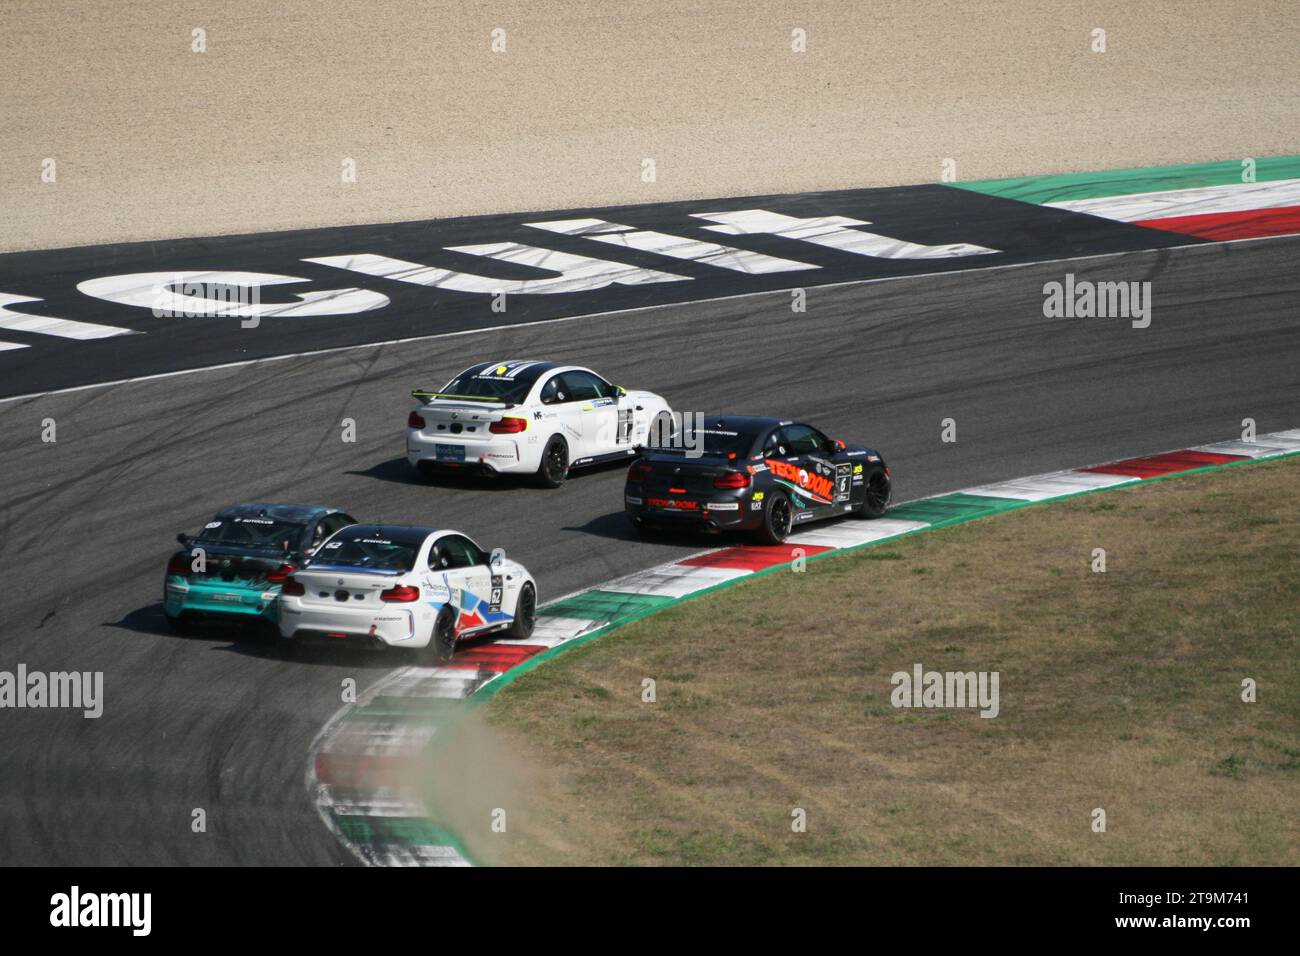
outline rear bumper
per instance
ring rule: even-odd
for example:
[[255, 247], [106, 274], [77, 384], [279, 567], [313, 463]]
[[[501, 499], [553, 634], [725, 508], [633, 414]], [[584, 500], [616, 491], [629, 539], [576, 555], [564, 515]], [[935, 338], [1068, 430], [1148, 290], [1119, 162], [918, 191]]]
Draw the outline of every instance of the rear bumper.
[[427, 635], [417, 641], [416, 635], [419, 631], [416, 613], [412, 609], [393, 606], [380, 609], [340, 608], [304, 604], [298, 597], [283, 597], [280, 601], [278, 624], [281, 636], [290, 639], [309, 641], [319, 640], [356, 642], [400, 646], [423, 646], [427, 641]]
[[535, 470], [535, 466], [530, 469], [523, 460], [523, 450], [517, 441], [506, 438], [486, 440], [465, 440], [455, 436], [424, 437], [422, 432], [410, 430], [407, 435], [406, 451], [408, 463], [425, 471], [476, 471], [490, 473], [502, 473]]
[[722, 501], [686, 496], [658, 497], [652, 494], [648, 496], [630, 491], [625, 493], [625, 513], [635, 523], [670, 529], [714, 531], [750, 531], [760, 527], [762, 519], [760, 513], [746, 511], [747, 504], [744, 500]]
[[278, 588], [254, 589], [221, 582], [189, 581], [176, 577], [167, 577], [164, 586], [164, 612], [168, 617], [177, 618], [184, 614], [227, 619], [262, 619], [273, 623], [277, 620]]

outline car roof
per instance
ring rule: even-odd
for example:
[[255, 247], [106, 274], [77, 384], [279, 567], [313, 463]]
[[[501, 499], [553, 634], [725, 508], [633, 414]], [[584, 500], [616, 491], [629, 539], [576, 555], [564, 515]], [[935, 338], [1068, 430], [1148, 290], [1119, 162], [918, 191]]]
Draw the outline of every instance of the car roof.
[[426, 537], [430, 535], [442, 534], [447, 532], [427, 527], [390, 524], [355, 524], [342, 529], [340, 533], [345, 532], [353, 536], [377, 536], [399, 532]]
[[[534, 360], [508, 359], [506, 360], [476, 363], [462, 370], [455, 377], [468, 374], [481, 375], [484, 371], [497, 367], [508, 369], [515, 367], [515, 374], [510, 377], [524, 381], [533, 381], [550, 371], [569, 366], [563, 366], [558, 363]], [[522, 372], [524, 377], [519, 378]]]
[[771, 417], [753, 416], [723, 415], [704, 418], [704, 429], [718, 429], [743, 433], [758, 433], [791, 422]]
[[304, 523], [339, 510], [325, 506], [292, 504], [254, 503], [241, 503], [229, 506], [217, 513], [216, 518], [223, 519], [242, 517], [264, 517], [289, 522]]

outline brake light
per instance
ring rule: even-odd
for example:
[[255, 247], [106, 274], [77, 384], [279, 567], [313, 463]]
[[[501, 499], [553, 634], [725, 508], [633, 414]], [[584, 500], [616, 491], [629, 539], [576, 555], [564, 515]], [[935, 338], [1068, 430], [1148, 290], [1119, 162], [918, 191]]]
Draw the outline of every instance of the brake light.
[[395, 587], [383, 590], [380, 595], [381, 600], [387, 602], [413, 602], [418, 600], [420, 596], [420, 588], [409, 585], [400, 585]]
[[713, 483], [714, 487], [719, 489], [736, 490], [748, 488], [752, 480], [749, 474], [736, 471], [729, 471], [715, 478]]
[[283, 582], [281, 590], [281, 595], [296, 596], [301, 596], [305, 595], [305, 586], [293, 577], [286, 577]]
[[166, 575], [175, 575], [183, 577], [188, 577], [191, 571], [190, 557], [186, 554], [176, 554], [169, 559], [166, 570]]
[[632, 482], [641, 482], [651, 473], [653, 469], [651, 465], [645, 462], [637, 461], [632, 464], [629, 469], [627, 475], [627, 481]]
[[527, 419], [518, 417], [504, 417], [499, 420], [492, 422], [489, 427], [490, 432], [498, 434], [516, 434], [525, 431], [528, 423]]
[[413, 410], [409, 413], [407, 424], [408, 428], [420, 429], [424, 428], [426, 423], [423, 417], [417, 411]]
[[276, 569], [268, 574], [265, 579], [269, 583], [283, 583], [289, 575], [293, 573], [296, 569], [293, 565], [287, 564], [282, 564]]

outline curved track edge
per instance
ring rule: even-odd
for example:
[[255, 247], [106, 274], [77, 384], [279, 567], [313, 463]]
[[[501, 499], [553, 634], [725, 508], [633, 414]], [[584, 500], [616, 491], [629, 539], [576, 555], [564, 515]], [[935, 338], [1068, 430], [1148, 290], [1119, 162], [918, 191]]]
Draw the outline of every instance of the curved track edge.
[[778, 547], [740, 545], [704, 552], [638, 572], [563, 597], [540, 608], [536, 631], [527, 641], [495, 641], [461, 650], [446, 666], [401, 668], [386, 675], [332, 717], [312, 743], [306, 777], [309, 792], [325, 824], [362, 864], [388, 866], [467, 866], [476, 864], [464, 841], [450, 828], [437, 822], [403, 781], [404, 774], [435, 739], [453, 734], [458, 720], [528, 672], [563, 653], [658, 612], [754, 577], [788, 569], [794, 561], [809, 561], [883, 544], [903, 537], [1024, 508], [1132, 485], [1270, 460], [1300, 456], [1300, 428], [1228, 441], [972, 487], [895, 506], [885, 518], [865, 522], [848, 518], [805, 527]]

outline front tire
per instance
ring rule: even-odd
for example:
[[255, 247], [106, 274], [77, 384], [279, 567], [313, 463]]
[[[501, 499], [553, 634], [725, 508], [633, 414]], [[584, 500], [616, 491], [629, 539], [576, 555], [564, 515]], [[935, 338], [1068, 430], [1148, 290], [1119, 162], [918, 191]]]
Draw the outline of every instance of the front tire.
[[508, 632], [509, 639], [520, 640], [530, 637], [534, 628], [536, 619], [536, 597], [535, 586], [530, 582], [526, 582], [522, 588], [516, 603], [515, 614]]
[[544, 448], [536, 476], [537, 484], [547, 488], [558, 488], [564, 481], [567, 476], [569, 464], [569, 451], [567, 443], [561, 435], [555, 435], [549, 440]]
[[174, 617], [164, 612], [164, 618], [167, 629], [170, 633], [181, 634], [190, 633], [193, 629], [193, 619], [184, 613]]
[[763, 508], [762, 523], [758, 532], [759, 539], [765, 544], [776, 545], [783, 543], [789, 534], [793, 524], [793, 506], [788, 496], [782, 493], [771, 493]]
[[872, 519], [883, 517], [888, 508], [892, 493], [892, 482], [882, 466], [876, 465], [864, 477], [863, 500], [854, 513], [857, 518]]

